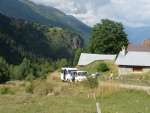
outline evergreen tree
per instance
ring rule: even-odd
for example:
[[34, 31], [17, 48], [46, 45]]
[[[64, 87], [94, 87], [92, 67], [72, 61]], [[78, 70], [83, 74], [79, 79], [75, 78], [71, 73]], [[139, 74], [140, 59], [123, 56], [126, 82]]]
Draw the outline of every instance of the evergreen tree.
[[82, 52], [81, 48], [79, 48], [76, 52], [75, 57], [73, 63], [73, 64], [75, 67], [78, 63], [78, 61], [80, 57], [81, 52]]
[[10, 66], [9, 64], [9, 76], [11, 80], [15, 80], [14, 72], [14, 68], [15, 66], [11, 64]]
[[3, 83], [9, 80], [9, 66], [3, 58], [4, 57], [0, 57], [0, 83]]
[[23, 78], [23, 71], [21, 66], [16, 66], [15, 65], [13, 74], [15, 79], [18, 80], [22, 80]]
[[73, 65], [72, 59], [69, 59], [68, 66], [70, 67], [74, 66]]
[[31, 63], [30, 60], [29, 60], [26, 58], [24, 58], [23, 61], [20, 66], [21, 66], [22, 73], [22, 77], [20, 78], [25, 79], [28, 74], [33, 74], [33, 71], [31, 67]]
[[61, 59], [60, 62], [59, 66], [60, 68], [68, 66], [68, 61], [65, 59]]

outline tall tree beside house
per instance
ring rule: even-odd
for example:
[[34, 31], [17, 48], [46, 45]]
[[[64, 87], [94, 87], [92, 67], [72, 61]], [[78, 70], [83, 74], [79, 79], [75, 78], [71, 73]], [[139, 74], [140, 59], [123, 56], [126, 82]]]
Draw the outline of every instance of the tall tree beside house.
[[112, 21], [108, 19], [102, 19], [101, 23], [96, 24], [93, 28], [89, 39], [89, 49], [91, 53], [104, 54], [118, 54], [118, 53], [123, 45], [126, 46], [130, 43], [129, 42], [127, 38], [127, 34], [125, 33], [123, 25], [120, 23]]

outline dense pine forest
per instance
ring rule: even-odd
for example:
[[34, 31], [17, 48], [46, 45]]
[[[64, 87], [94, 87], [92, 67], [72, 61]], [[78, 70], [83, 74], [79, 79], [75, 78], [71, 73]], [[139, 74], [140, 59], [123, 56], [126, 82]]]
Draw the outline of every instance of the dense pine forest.
[[18, 80], [29, 79], [42, 78], [46, 77], [47, 72], [51, 72], [63, 66], [72, 66], [75, 53], [76, 50], [84, 46], [84, 41], [82, 37], [76, 33], [64, 28], [56, 27], [52, 25], [43, 25], [40, 23], [31, 21], [21, 20], [17, 20], [10, 18], [7, 17], [1, 14], [0, 15], [0, 81], [1, 83], [5, 82], [9, 80]]

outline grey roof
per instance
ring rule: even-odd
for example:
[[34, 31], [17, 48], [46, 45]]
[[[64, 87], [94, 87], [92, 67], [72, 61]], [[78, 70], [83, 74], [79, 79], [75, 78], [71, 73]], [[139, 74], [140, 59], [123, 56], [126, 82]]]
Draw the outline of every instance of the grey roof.
[[150, 66], [150, 52], [136, 52], [128, 51], [125, 56], [122, 55], [122, 51], [121, 50], [116, 60], [115, 64], [120, 65], [126, 65], [130, 66], [128, 65], [133, 66]]
[[78, 63], [78, 65], [86, 65], [98, 60], [115, 60], [116, 56], [117, 55], [113, 55], [99, 54], [93, 54], [85, 53], [81, 53]]

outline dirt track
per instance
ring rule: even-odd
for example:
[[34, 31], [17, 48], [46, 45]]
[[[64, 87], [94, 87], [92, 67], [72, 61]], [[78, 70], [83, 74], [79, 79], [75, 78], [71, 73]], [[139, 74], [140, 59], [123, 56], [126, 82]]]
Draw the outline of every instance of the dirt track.
[[140, 89], [148, 91], [150, 91], [150, 87], [148, 86], [144, 86], [132, 85], [119, 84], [118, 86], [120, 87], [133, 89]]
[[117, 86], [123, 88], [136, 89], [147, 91], [150, 91], [150, 87], [149, 86], [145, 86], [131, 85], [125, 84], [112, 82], [102, 82], [101, 80], [100, 84], [107, 85], [112, 85]]

